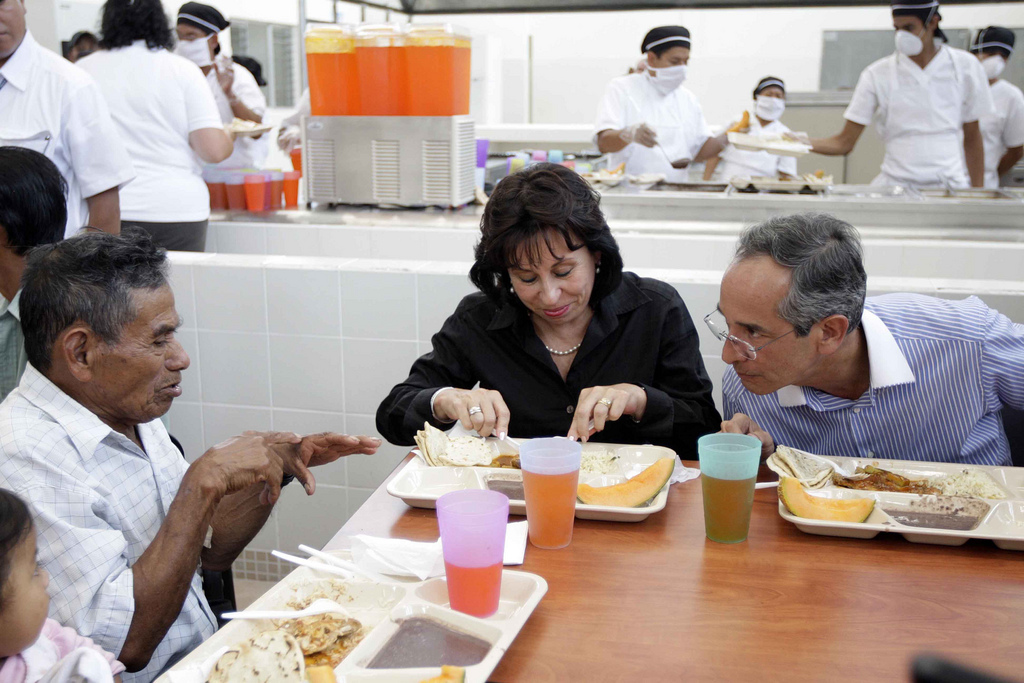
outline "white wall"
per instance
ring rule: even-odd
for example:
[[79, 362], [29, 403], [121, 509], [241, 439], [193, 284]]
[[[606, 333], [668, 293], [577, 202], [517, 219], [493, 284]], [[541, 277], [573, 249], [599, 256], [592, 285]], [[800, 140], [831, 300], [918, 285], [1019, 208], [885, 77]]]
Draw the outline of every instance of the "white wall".
[[[592, 121], [607, 80], [622, 74], [640, 58], [639, 45], [646, 31], [658, 25], [681, 24], [690, 29], [694, 42], [687, 85], [698, 95], [710, 123], [724, 122], [747, 105], [753, 85], [766, 74], [783, 77], [790, 91], [817, 91], [823, 33], [830, 30], [891, 29], [891, 15], [885, 6], [874, 7], [675, 10], [612, 12], [432, 16], [418, 17], [416, 21], [452, 21], [480, 34], [501, 36], [504, 55], [505, 123], [525, 122], [525, 83], [527, 79], [528, 40], [533, 37], [533, 74], [534, 90], [533, 123], [575, 123]], [[943, 26], [977, 29], [992, 24], [1024, 26], [1024, 4], [1010, 3], [942, 7]]]

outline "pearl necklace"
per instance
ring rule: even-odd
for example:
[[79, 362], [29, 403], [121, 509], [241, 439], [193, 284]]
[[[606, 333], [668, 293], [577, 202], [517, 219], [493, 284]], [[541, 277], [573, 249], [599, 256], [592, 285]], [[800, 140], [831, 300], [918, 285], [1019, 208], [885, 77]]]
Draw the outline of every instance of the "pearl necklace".
[[567, 350], [563, 351], [556, 350], [545, 344], [545, 349], [554, 355], [559, 356], [565, 356], [570, 355], [576, 352], [582, 345], [582, 340], [581, 342]]

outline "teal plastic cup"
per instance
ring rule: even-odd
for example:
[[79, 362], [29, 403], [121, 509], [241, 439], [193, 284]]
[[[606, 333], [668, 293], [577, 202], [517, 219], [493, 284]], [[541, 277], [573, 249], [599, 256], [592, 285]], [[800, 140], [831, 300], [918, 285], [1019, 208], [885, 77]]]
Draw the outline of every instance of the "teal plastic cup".
[[706, 536], [713, 541], [724, 543], [737, 543], [746, 540], [748, 533], [757, 473], [760, 462], [761, 442], [755, 437], [747, 435], [720, 433], [706, 435], [698, 439], [698, 452], [701, 474]]

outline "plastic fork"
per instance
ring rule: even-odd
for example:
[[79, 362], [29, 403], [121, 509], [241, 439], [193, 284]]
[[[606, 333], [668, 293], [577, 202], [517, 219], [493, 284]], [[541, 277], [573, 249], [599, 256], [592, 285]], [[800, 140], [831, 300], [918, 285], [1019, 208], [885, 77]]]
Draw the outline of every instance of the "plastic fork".
[[299, 544], [298, 549], [333, 566], [355, 573], [375, 582], [384, 583], [392, 580], [376, 572], [363, 569], [354, 563], [342, 559], [330, 554], [311, 547], [304, 544]]
[[225, 619], [247, 619], [251, 620], [262, 619], [295, 619], [329, 613], [336, 613], [351, 617], [347, 609], [333, 600], [322, 598], [316, 600], [304, 609], [298, 610], [251, 610], [225, 613], [221, 615]]

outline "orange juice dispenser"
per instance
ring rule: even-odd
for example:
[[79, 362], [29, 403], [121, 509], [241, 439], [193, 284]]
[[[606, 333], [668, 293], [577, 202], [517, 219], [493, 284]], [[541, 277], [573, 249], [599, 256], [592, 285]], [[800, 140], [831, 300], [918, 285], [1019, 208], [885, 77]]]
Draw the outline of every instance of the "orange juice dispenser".
[[407, 113], [408, 74], [404, 52], [405, 36], [400, 26], [392, 24], [361, 25], [356, 32], [355, 49], [359, 86], [360, 116], [401, 116]]
[[313, 116], [343, 116], [359, 114], [359, 92], [356, 61], [354, 30], [350, 26], [331, 25], [311, 28], [306, 32], [305, 43], [311, 110]]
[[407, 63], [408, 103], [407, 116], [449, 116], [469, 114], [470, 102], [470, 85], [471, 39], [467, 32], [448, 24], [410, 24], [406, 30], [404, 51]]

